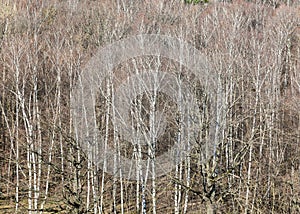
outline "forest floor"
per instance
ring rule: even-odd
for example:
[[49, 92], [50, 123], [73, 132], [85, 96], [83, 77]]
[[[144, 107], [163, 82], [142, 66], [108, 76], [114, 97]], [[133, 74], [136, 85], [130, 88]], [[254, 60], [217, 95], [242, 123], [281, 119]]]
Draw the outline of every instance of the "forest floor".
[[[0, 214], [6, 214], [15, 213], [15, 203], [13, 199], [1, 197], [0, 200]], [[62, 202], [58, 202], [52, 201], [49, 200], [46, 204], [45, 202], [44, 211], [43, 213], [47, 214], [58, 213], [59, 213], [63, 214], [67, 212], [63, 211], [61, 206]], [[25, 199], [21, 200], [20, 199], [19, 208], [19, 213], [25, 213], [27, 212], [28, 204], [27, 200]]]

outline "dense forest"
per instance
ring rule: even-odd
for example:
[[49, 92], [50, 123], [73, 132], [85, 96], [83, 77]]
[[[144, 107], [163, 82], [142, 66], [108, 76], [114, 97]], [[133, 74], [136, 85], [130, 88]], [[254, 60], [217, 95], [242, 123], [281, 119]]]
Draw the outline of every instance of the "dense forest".
[[300, 213], [300, 4], [298, 0], [259, 0], [205, 1], [160, 0], [146, 1], [118, 0], [50, 0], [1, 0], [0, 5], [0, 202], [0, 213], [209, 213]]

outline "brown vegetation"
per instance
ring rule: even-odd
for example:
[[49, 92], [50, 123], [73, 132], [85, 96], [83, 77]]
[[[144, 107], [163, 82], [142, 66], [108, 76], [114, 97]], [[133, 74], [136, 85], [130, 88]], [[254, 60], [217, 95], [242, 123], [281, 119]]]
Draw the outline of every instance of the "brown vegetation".
[[[300, 213], [300, 207], [300, 49], [300, 9], [296, 1], [253, 1], [211, 2], [207, 4], [185, 4], [181, 1], [132, 1], [128, 0], [106, 1], [78, 0], [52, 1], [22, 1], [1, 1], [0, 6], [0, 174], [0, 213], [36, 213], [42, 211], [46, 213], [139, 213], [143, 211], [160, 213]], [[217, 145], [217, 151], [207, 163], [199, 163], [200, 154], [195, 147], [189, 156], [171, 172], [164, 176], [151, 180], [131, 181], [104, 173], [101, 167], [90, 160], [78, 142], [71, 115], [70, 100], [71, 92], [86, 64], [99, 48], [132, 35], [139, 34], [159, 34], [182, 38], [197, 48], [206, 56], [212, 70], [219, 76], [225, 95], [221, 104], [226, 110], [223, 134]], [[180, 65], [162, 58], [159, 65], [157, 58], [146, 56], [125, 62], [112, 72], [117, 75], [113, 82], [121, 81], [136, 68], [141, 68], [145, 65], [165, 71], [179, 69]], [[103, 134], [107, 131], [111, 145], [117, 150], [113, 125], [107, 118], [110, 116], [108, 91], [105, 84], [98, 98], [97, 121]], [[164, 151], [174, 141], [178, 124], [174, 121], [178, 113], [167, 97], [160, 96], [160, 108], [169, 108], [168, 117], [173, 118], [168, 127], [168, 133], [162, 137], [159, 152]], [[209, 103], [205, 96], [205, 88], [197, 82], [190, 81], [191, 86], [201, 102], [203, 124], [199, 130], [199, 142], [206, 139], [209, 121]], [[123, 142], [121, 152], [123, 156], [132, 156], [133, 146]], [[144, 111], [149, 112], [149, 101], [141, 96], [142, 102], [147, 103]], [[147, 122], [150, 116], [145, 113]], [[180, 72], [186, 74], [184, 68]]]

